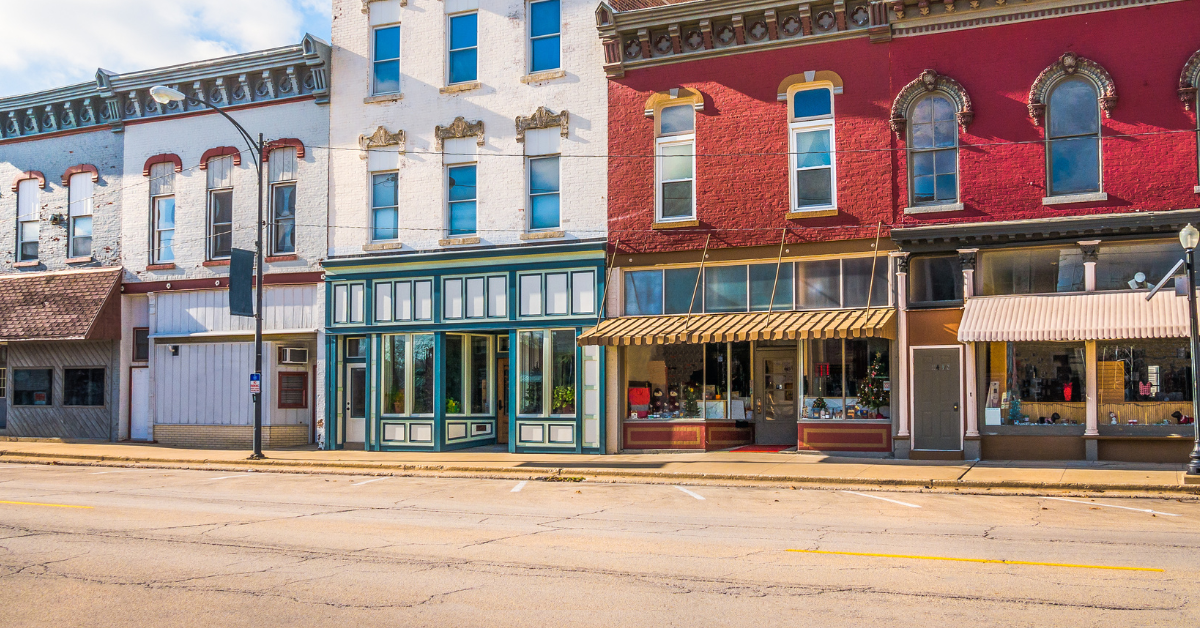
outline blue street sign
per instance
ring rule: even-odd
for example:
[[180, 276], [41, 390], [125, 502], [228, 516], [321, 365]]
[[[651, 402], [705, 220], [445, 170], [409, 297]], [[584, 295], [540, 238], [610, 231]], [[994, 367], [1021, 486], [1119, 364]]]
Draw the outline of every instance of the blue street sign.
[[250, 376], [250, 390], [251, 394], [261, 394], [261, 373], [251, 373]]

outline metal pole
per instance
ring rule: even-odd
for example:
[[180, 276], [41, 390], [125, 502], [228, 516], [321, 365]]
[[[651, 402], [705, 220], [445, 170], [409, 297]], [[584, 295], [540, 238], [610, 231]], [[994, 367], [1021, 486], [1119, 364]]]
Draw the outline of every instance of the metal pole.
[[1190, 248], [1186, 250], [1189, 315], [1191, 365], [1192, 369], [1191, 380], [1193, 399], [1193, 421], [1194, 447], [1191, 453], [1187, 475], [1200, 475], [1200, 422], [1195, 421], [1200, 414], [1200, 398], [1197, 383], [1197, 366], [1200, 359], [1200, 339], [1197, 326], [1196, 274], [1194, 249]]
[[[258, 135], [258, 157], [259, 161], [258, 176], [258, 206], [255, 249], [256, 253], [256, 294], [254, 347], [255, 351], [255, 371], [259, 376], [260, 387], [262, 386], [263, 340], [263, 297], [264, 289], [263, 280], [264, 253], [263, 230], [263, 178], [262, 157], [264, 153], [263, 134]], [[263, 459], [262, 446], [262, 395], [261, 391], [253, 395], [254, 409], [253, 452], [249, 459]]]

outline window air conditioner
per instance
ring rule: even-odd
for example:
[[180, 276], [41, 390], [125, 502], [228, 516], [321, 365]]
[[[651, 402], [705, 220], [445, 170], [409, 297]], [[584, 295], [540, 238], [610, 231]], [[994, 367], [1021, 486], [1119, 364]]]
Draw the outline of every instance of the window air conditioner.
[[281, 347], [279, 350], [279, 364], [307, 364], [309, 352], [308, 348], [297, 348]]

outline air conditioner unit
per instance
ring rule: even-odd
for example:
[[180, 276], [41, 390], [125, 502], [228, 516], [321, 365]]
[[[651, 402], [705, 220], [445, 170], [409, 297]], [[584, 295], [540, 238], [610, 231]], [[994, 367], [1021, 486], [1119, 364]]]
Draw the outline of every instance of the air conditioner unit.
[[309, 360], [309, 350], [306, 348], [299, 348], [281, 347], [279, 350], [279, 358], [278, 362], [281, 364], [307, 364]]

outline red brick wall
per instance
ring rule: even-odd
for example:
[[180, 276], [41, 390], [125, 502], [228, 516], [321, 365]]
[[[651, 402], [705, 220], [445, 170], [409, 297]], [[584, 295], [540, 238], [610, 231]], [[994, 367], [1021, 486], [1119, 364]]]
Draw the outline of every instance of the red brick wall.
[[[783, 227], [790, 228], [789, 242], [874, 237], [877, 222], [883, 221], [885, 238], [890, 226], [1200, 207], [1197, 185], [1196, 135], [1192, 132], [1103, 139], [1102, 176], [1106, 203], [1043, 207], [1046, 181], [1043, 128], [1035, 125], [1026, 112], [1027, 93], [1038, 74], [1069, 49], [1100, 64], [1113, 76], [1119, 100], [1102, 130], [1105, 136], [1196, 129], [1193, 113], [1185, 111], [1175, 92], [1180, 73], [1189, 56], [1200, 49], [1200, 5], [1189, 1], [897, 39], [872, 45], [865, 37], [628, 71], [624, 78], [609, 81], [609, 216], [610, 240], [620, 240], [621, 251], [644, 252], [700, 248], [710, 233], [713, 248], [777, 244]], [[961, 148], [959, 166], [962, 213], [904, 216], [908, 193], [904, 152], [902, 139], [891, 132], [887, 121], [895, 94], [927, 67], [960, 81], [974, 102], [975, 120], [960, 136]], [[787, 104], [776, 100], [777, 87], [786, 76], [808, 70], [831, 70], [843, 77], [845, 93], [835, 96], [839, 217], [788, 220]], [[704, 110], [696, 115], [698, 229], [651, 232], [654, 214], [653, 121], [644, 116], [645, 102], [654, 92], [675, 87], [693, 87], [705, 94]]]

